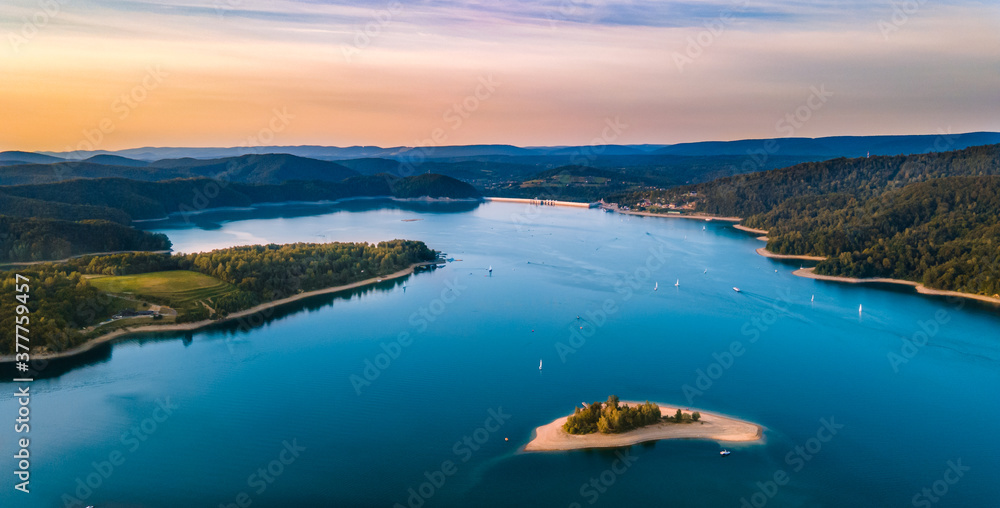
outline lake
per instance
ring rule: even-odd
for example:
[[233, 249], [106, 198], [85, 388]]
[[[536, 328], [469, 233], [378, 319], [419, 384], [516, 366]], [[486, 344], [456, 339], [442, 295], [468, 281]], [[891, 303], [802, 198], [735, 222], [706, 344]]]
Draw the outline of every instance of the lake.
[[[726, 223], [619, 215], [592, 210], [493, 203], [432, 204], [357, 201], [340, 204], [275, 206], [206, 212], [190, 218], [143, 222], [141, 228], [167, 234], [180, 253], [251, 243], [420, 240], [454, 260], [444, 266], [348, 293], [311, 298], [252, 320], [174, 336], [139, 336], [46, 369], [47, 377], [31, 383], [31, 494], [5, 489], [0, 505], [13, 507], [344, 506], [683, 506], [740, 507], [995, 506], [1000, 495], [1000, 439], [995, 431], [1000, 417], [1000, 356], [997, 308], [969, 301], [918, 295], [908, 288], [858, 286], [794, 277], [799, 263], [765, 259], [753, 251], [762, 244]], [[720, 444], [708, 441], [664, 441], [617, 450], [519, 453], [536, 427], [610, 394], [716, 411], [765, 426], [763, 442], [728, 446], [733, 455], [719, 457]], [[16, 399], [0, 400], [5, 470], [14, 471]]]

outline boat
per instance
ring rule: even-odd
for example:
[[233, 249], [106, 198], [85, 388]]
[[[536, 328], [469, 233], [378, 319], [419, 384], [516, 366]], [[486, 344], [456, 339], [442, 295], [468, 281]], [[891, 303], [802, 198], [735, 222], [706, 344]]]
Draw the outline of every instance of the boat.
[[731, 454], [731, 451], [727, 450], [728, 449], [724, 449], [719, 452], [720, 454], [720, 456], [727, 456]]
[[707, 273], [707, 268], [705, 268], [703, 273]]
[[493, 270], [492, 266], [490, 265], [488, 269], [489, 274], [491, 275]]
[[736, 287], [731, 288], [736, 292], [738, 293], [742, 291], [737, 287]]
[[540, 358], [539, 369], [540, 370], [542, 370], [542, 361]]
[[811, 302], [814, 302], [815, 298], [815, 295], [812, 295], [811, 300]]
[[677, 279], [677, 281], [675, 283], [675, 287], [679, 287], [679, 279]]
[[654, 283], [654, 290], [655, 292], [658, 288], [658, 282]]
[[859, 304], [859, 308], [858, 310], [859, 314], [862, 313], [862, 305]]

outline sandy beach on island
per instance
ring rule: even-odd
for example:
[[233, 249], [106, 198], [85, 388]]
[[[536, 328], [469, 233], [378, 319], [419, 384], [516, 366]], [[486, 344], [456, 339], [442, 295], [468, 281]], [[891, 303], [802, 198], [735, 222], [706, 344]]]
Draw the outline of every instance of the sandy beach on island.
[[[435, 261], [416, 263], [407, 268], [385, 276], [371, 278], [345, 285], [326, 288], [301, 293], [285, 298], [264, 303], [248, 309], [230, 314], [223, 318], [215, 320], [211, 319], [188, 323], [155, 325], [139, 325], [119, 329], [99, 336], [71, 349], [62, 352], [32, 355], [32, 360], [47, 360], [70, 357], [87, 352], [98, 346], [115, 340], [124, 336], [139, 333], [151, 333], [181, 331], [191, 331], [217, 324], [240, 319], [251, 315], [310, 297], [349, 290], [387, 280], [395, 279], [411, 274], [417, 267], [430, 265], [439, 263]], [[14, 355], [0, 356], [0, 363], [14, 362]]]
[[[559, 418], [548, 424], [535, 428], [533, 439], [522, 449], [526, 451], [560, 451], [593, 448], [623, 447], [645, 442], [669, 439], [700, 439], [724, 442], [748, 442], [760, 440], [763, 436], [763, 429], [760, 425], [710, 412], [697, 410], [701, 415], [700, 421], [691, 423], [674, 423], [662, 422], [619, 434], [605, 434], [597, 433], [581, 435], [570, 435], [561, 428], [569, 416]], [[657, 403], [663, 416], [672, 416], [679, 407]], [[624, 405], [636, 405], [642, 402], [629, 401], [620, 403]], [[679, 408], [689, 413], [697, 409]]]
[[920, 283], [900, 279], [882, 278], [868, 278], [864, 279], [836, 276], [821, 275], [814, 273], [815, 268], [804, 268], [793, 271], [793, 275], [802, 277], [821, 280], [857, 284], [874, 283], [897, 284], [911, 286], [915, 288], [918, 293], [927, 295], [948, 296], [973, 299], [994, 304], [1000, 304], [1000, 298], [968, 293], [946, 290], [940, 290], [929, 288]]

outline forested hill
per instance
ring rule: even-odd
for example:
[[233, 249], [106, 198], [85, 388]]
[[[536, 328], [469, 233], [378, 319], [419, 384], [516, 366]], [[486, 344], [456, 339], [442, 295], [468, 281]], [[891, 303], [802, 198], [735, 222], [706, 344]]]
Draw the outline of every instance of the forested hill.
[[739, 176], [658, 192], [618, 196], [623, 205], [645, 198], [655, 203], [694, 203], [696, 211], [745, 217], [745, 225], [768, 230], [768, 249], [780, 254], [829, 256], [815, 268], [819, 274], [857, 277], [887, 277], [917, 281], [931, 287], [993, 296], [1000, 293], [1000, 145], [988, 145], [949, 152], [905, 156], [840, 159]]
[[160, 182], [144, 182], [119, 178], [74, 180], [48, 184], [0, 187], [0, 201], [6, 199], [12, 204], [1, 212], [11, 216], [26, 217], [38, 216], [40, 203], [53, 203], [61, 211], [56, 218], [80, 220], [91, 218], [137, 220], [163, 217], [170, 213], [229, 206], [244, 206], [266, 202], [332, 200], [353, 197], [373, 197], [380, 196], [406, 198], [424, 197], [477, 199], [482, 195], [470, 185], [446, 176], [424, 174], [400, 179], [390, 175], [357, 176], [338, 182], [310, 181], [291, 181], [276, 185], [253, 185], [203, 179], [179, 179]]
[[624, 204], [633, 204], [642, 199], [648, 199], [652, 202], [681, 204], [693, 202], [698, 211], [723, 215], [749, 216], [767, 211], [789, 198], [834, 193], [843, 193], [864, 199], [913, 183], [948, 176], [979, 176], [1000, 174], [1000, 145], [985, 145], [956, 151], [902, 156], [884, 156], [852, 159], [840, 158], [822, 162], [805, 163], [785, 168], [718, 179], [710, 182], [667, 189], [616, 195], [608, 199]]
[[469, 184], [442, 175], [422, 174], [405, 178], [388, 175], [357, 176], [338, 182], [316, 181], [290, 181], [275, 185], [252, 185], [204, 179], [180, 179], [161, 182], [146, 182], [118, 178], [73, 180], [48, 184], [0, 187], [0, 262], [35, 261], [57, 259], [85, 253], [124, 250], [165, 250], [171, 245], [166, 239], [127, 227], [132, 220], [158, 218], [174, 213], [191, 212], [215, 207], [244, 206], [267, 202], [332, 200], [355, 197], [439, 198], [478, 199], [482, 195]]
[[275, 153], [205, 160], [189, 158], [161, 160], [149, 163], [107, 155], [99, 155], [85, 161], [39, 160], [35, 163], [10, 165], [0, 168], [0, 185], [42, 184], [85, 178], [123, 178], [145, 181], [161, 181], [179, 178], [209, 178], [249, 184], [277, 184], [291, 180], [314, 180], [335, 182], [360, 174], [354, 170], [333, 162]]
[[948, 177], [913, 184], [866, 200], [861, 200], [842, 194], [788, 200], [767, 213], [751, 217], [746, 225], [768, 229], [768, 249], [775, 253], [831, 256], [817, 265], [817, 273], [861, 278], [885, 277], [918, 281], [930, 287], [994, 296], [1000, 294], [1000, 176]]
[[22, 261], [40, 261], [60, 259], [87, 253], [133, 250], [156, 251], [170, 249], [171, 244], [165, 235], [150, 233], [119, 224], [105, 221], [89, 220], [79, 222], [47, 219], [24, 219], [7, 217], [0, 215], [0, 263]]

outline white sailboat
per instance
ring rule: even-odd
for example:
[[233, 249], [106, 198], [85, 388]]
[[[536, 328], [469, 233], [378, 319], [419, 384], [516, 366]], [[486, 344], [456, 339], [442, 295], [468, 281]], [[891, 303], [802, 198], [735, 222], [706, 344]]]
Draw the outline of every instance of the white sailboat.
[[862, 306], [863, 305], [859, 304], [859, 308], [858, 311], [860, 315], [862, 312]]
[[677, 281], [675, 283], [675, 287], [679, 287], [679, 279], [677, 279]]
[[811, 300], [811, 302], [814, 302], [815, 298], [815, 295], [812, 295]]
[[540, 359], [539, 368], [539, 370], [542, 370], [542, 359]]
[[658, 288], [658, 282], [654, 283], [654, 290], [655, 292]]

